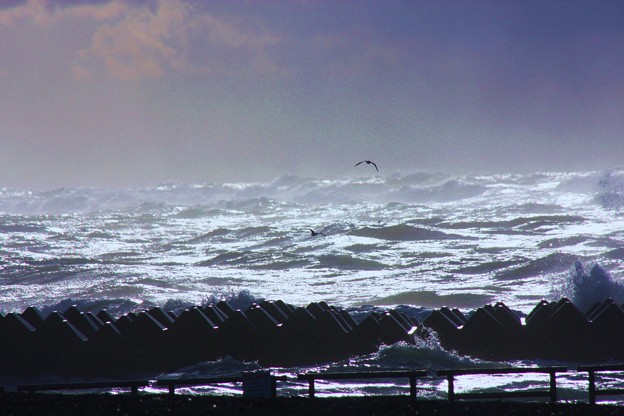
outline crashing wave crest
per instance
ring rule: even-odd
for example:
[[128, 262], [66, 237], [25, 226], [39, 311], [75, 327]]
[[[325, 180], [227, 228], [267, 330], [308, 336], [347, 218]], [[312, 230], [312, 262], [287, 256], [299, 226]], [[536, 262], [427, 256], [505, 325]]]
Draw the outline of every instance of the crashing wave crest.
[[587, 310], [594, 304], [605, 300], [611, 298], [618, 304], [624, 303], [624, 284], [613, 279], [607, 271], [597, 264], [593, 265], [588, 274], [580, 261], [576, 261], [574, 267], [567, 279], [561, 291], [553, 291], [557, 297], [567, 297], [579, 308], [583, 311]]

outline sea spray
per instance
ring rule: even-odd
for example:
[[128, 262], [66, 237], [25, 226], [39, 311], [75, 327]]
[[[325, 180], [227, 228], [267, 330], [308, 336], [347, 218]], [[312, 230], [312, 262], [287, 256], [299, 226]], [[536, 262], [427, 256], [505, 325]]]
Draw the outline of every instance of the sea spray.
[[600, 191], [596, 194], [596, 200], [606, 209], [620, 210], [624, 205], [624, 170], [618, 169], [606, 171], [601, 176], [598, 182]]
[[254, 303], [260, 303], [265, 299], [254, 296], [247, 290], [242, 290], [238, 292], [232, 290], [210, 295], [203, 299], [201, 303], [205, 306], [212, 304], [216, 304], [222, 301], [227, 302], [234, 310], [238, 309], [245, 310], [250, 307]]
[[609, 273], [598, 264], [594, 264], [588, 274], [580, 261], [576, 261], [573, 269], [566, 280], [561, 290], [553, 290], [554, 298], [567, 297], [582, 311], [586, 311], [594, 304], [610, 298], [619, 304], [624, 303], [624, 284], [613, 279]]

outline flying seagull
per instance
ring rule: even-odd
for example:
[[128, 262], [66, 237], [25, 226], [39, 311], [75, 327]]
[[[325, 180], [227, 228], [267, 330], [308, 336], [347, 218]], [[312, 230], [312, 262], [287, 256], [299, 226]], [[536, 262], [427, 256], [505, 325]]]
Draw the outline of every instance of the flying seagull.
[[364, 160], [359, 162], [354, 166], [357, 166], [361, 164], [361, 163], [372, 164], [378, 172], [379, 171], [377, 165], [373, 162], [369, 160]]
[[326, 235], [321, 232], [317, 232], [311, 229], [309, 229], [311, 233], [311, 236], [321, 235], [324, 236]]

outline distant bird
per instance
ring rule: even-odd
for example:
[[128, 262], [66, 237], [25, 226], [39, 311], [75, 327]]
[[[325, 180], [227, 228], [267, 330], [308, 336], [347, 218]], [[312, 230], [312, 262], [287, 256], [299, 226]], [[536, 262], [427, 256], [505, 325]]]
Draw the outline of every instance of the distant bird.
[[373, 162], [369, 160], [364, 160], [359, 162], [354, 166], [357, 166], [361, 164], [361, 163], [372, 164], [378, 172], [379, 171], [377, 165]]
[[311, 233], [311, 236], [321, 235], [324, 236], [326, 235], [321, 232], [317, 232], [311, 229], [309, 229]]

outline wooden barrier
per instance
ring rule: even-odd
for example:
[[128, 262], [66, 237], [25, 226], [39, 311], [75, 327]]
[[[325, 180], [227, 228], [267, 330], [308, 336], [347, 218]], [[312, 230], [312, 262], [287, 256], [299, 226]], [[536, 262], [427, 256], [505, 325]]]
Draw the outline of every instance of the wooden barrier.
[[[240, 383], [244, 380], [242, 376], [232, 376], [230, 377], [219, 377], [197, 378], [163, 378], [157, 380], [157, 385], [162, 386], [167, 386], [170, 395], [174, 395], [176, 386], [195, 386], [215, 384]], [[288, 376], [271, 376], [272, 392], [274, 398], [276, 395], [276, 381], [286, 381]]]
[[602, 389], [598, 390], [596, 387], [596, 373], [603, 372], [615, 372], [617, 371], [624, 372], [624, 364], [609, 364], [607, 365], [583, 366], [578, 367], [576, 371], [584, 372], [588, 372], [588, 378], [589, 384], [588, 388], [589, 402], [591, 404], [596, 404], [596, 396], [619, 395], [624, 395], [624, 389]]
[[[556, 377], [556, 373], [568, 371], [566, 367], [540, 367], [538, 368], [499, 368], [465, 369], [440, 370], [435, 373], [439, 376], [446, 376], [448, 381], [448, 400], [452, 402], [457, 399], [481, 399], [504, 398], [520, 398], [543, 397], [549, 397], [551, 403], [557, 402]], [[455, 393], [454, 388], [454, 377], [462, 375], [476, 375], [499, 374], [522, 374], [525, 373], [544, 373], [550, 375], [549, 390], [534, 390], [522, 391], [500, 392], [484, 392], [462, 393]]]
[[410, 382], [410, 395], [412, 398], [416, 398], [416, 378], [421, 377], [425, 377], [427, 374], [426, 370], [397, 370], [395, 371], [384, 371], [362, 372], [350, 372], [338, 373], [320, 372], [322, 373], [313, 372], [298, 374], [297, 377], [300, 380], [307, 380], [309, 385], [309, 397], [315, 397], [315, 380], [336, 380], [359, 379], [371, 379], [394, 378], [408, 378]]
[[131, 389], [131, 395], [135, 398], [138, 394], [138, 387], [145, 387], [149, 384], [149, 380], [128, 380], [124, 381], [89, 382], [75, 383], [47, 384], [17, 385], [17, 392], [28, 392], [32, 394], [38, 391], [69, 390], [98, 389], [129, 388]]

